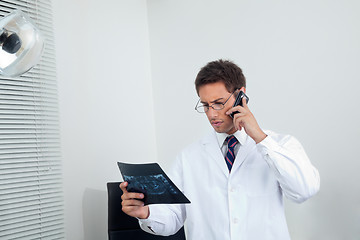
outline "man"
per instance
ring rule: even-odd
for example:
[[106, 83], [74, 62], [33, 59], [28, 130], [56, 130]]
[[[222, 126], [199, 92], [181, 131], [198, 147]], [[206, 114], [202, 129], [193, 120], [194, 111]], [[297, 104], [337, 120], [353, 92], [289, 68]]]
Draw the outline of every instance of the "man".
[[[140, 193], [131, 193], [126, 191], [126, 181], [120, 185], [124, 193], [122, 197], [123, 211], [131, 216], [139, 218], [139, 222], [142, 229], [150, 233], [162, 235], [170, 235], [176, 233], [183, 225], [186, 219], [186, 235], [188, 240], [219, 240], [236, 239], [259, 240], [285, 240], [290, 239], [285, 219], [283, 203], [283, 195], [296, 202], [302, 202], [309, 198], [319, 190], [320, 180], [318, 171], [310, 162], [300, 143], [293, 137], [262, 130], [250, 110], [244, 97], [242, 102], [243, 106], [232, 107], [240, 91], [246, 92], [246, 81], [241, 69], [231, 61], [217, 60], [209, 63], [200, 70], [195, 81], [196, 89], [200, 98], [196, 108], [200, 112], [205, 112], [214, 130], [206, 137], [184, 149], [178, 156], [170, 177], [190, 200], [192, 204], [162, 205], [156, 205], [144, 206], [141, 200], [144, 196]], [[228, 115], [235, 113], [233, 119]]]

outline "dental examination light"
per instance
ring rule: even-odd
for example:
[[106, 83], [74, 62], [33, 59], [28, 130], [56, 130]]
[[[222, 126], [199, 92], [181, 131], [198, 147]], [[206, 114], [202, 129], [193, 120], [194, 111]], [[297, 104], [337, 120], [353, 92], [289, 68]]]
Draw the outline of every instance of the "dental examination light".
[[26, 72], [36, 65], [40, 58], [44, 47], [44, 41], [39, 30], [35, 25], [31, 19], [20, 10], [16, 10], [11, 13], [0, 20], [0, 75], [11, 77], [16, 77]]

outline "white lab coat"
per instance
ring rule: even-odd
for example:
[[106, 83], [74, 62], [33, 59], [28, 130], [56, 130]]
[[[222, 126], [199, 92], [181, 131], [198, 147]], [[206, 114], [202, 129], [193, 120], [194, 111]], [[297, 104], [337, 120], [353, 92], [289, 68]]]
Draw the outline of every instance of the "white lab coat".
[[318, 191], [320, 184], [319, 174], [316, 168], [312, 166], [300, 143], [295, 138], [266, 131], [268, 135], [261, 143], [257, 144], [242, 131], [245, 136], [245, 141], [240, 147], [230, 174], [218, 144], [215, 132], [188, 147], [178, 156], [170, 178], [184, 193], [190, 200], [192, 204], [158, 205], [150, 205], [150, 215], [148, 219], [139, 221], [141, 228], [147, 232], [162, 235], [171, 235], [181, 228], [185, 220], [186, 240], [290, 240], [284, 213], [283, 200], [283, 194], [295, 202], [303, 202]]

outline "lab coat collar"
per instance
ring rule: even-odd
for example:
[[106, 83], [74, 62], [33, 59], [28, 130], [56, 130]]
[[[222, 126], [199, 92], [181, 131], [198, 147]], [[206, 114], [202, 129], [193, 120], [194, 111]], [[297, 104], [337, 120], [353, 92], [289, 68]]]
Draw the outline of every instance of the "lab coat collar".
[[[243, 129], [239, 131], [237, 131], [233, 134], [241, 145], [244, 145], [246, 141], [248, 136]], [[219, 148], [221, 148], [222, 147], [225, 140], [230, 135], [226, 133], [219, 133], [215, 132], [218, 142]]]
[[[225, 175], [225, 176], [229, 177], [229, 171], [225, 162], [224, 157], [219, 146], [217, 134], [214, 130], [212, 133], [207, 136], [208, 137], [203, 138], [202, 143], [205, 149], [205, 150], [218, 165], [221, 170]], [[248, 154], [251, 150], [249, 149], [256, 147], [255, 143], [251, 138], [246, 135], [245, 131], [237, 131], [234, 135], [236, 136], [241, 144], [241, 146], [236, 156], [234, 164], [231, 173], [233, 174], [241, 165], [246, 158]], [[239, 136], [236, 135], [239, 134]]]

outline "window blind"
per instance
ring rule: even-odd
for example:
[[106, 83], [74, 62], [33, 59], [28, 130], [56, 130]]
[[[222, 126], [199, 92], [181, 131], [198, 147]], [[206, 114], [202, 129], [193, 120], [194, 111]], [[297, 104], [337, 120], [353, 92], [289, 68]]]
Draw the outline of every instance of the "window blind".
[[28, 14], [39, 28], [45, 39], [45, 48], [40, 61], [33, 69], [19, 77], [11, 78], [0, 76], [0, 240], [21, 239], [65, 239], [64, 228], [64, 211], [59, 131], [58, 108], [54, 40], [52, 22], [52, 10], [50, 0], [0, 0], [0, 18], [14, 10], [19, 9]]

